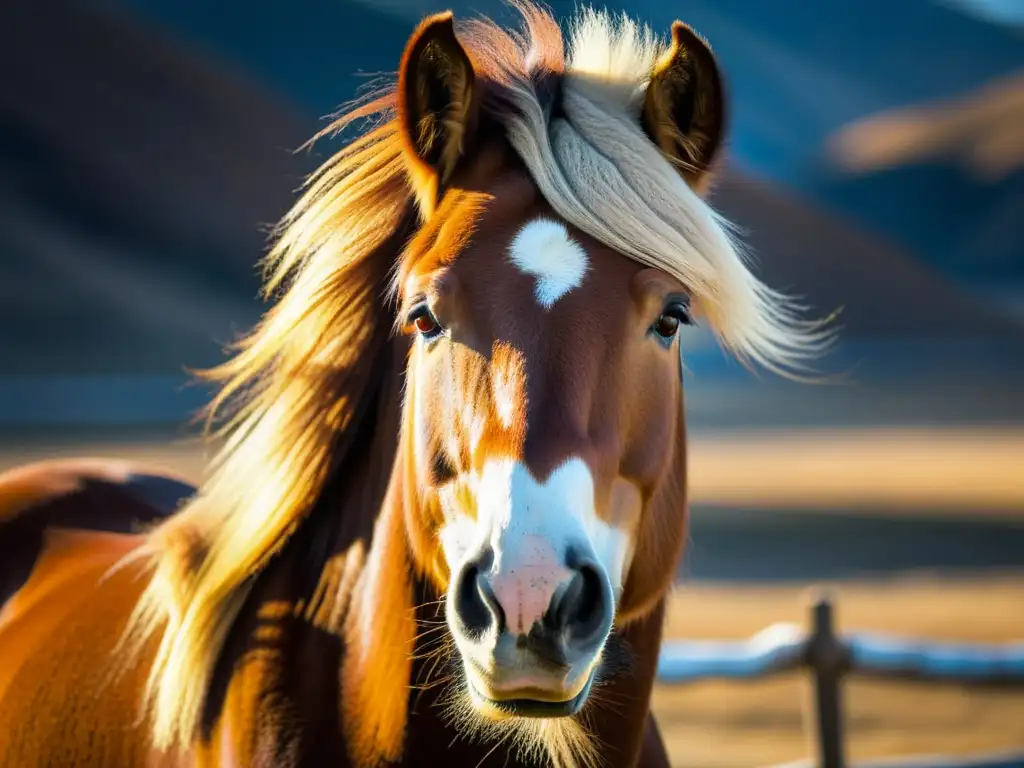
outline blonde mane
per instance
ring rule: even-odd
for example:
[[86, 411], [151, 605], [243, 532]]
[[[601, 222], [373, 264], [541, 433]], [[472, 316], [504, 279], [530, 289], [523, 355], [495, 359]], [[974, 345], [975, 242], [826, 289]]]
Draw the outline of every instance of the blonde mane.
[[[329, 130], [340, 130], [358, 119], [377, 117], [379, 123], [336, 154], [315, 175], [279, 229], [277, 242], [267, 260], [266, 297], [281, 296], [228, 362], [204, 376], [223, 385], [210, 413], [229, 407], [224, 443], [209, 475], [187, 507], [150, 533], [139, 555], [152, 566], [152, 578], [136, 610], [128, 637], [138, 643], [157, 634], [160, 640], [147, 687], [155, 746], [187, 745], [195, 736], [214, 667], [256, 575], [288, 540], [315, 503], [338, 460], [339, 441], [358, 416], [369, 382], [366, 365], [357, 364], [382, 347], [393, 324], [382, 303], [417, 197], [404, 160], [393, 89], [341, 116]], [[684, 181], [678, 170], [645, 135], [638, 119], [647, 82], [669, 47], [647, 29], [623, 17], [585, 10], [573, 21], [567, 47], [555, 19], [539, 8], [517, 4], [526, 22], [523, 34], [510, 33], [487, 21], [471, 21], [459, 33], [485, 87], [484, 109], [500, 124], [545, 198], [559, 215], [633, 260], [671, 273], [692, 289], [694, 301], [724, 344], [740, 357], [784, 373], [796, 371], [829, 341], [821, 326], [796, 319], [799, 308], [755, 278], [727, 224]], [[552, 117], [543, 89], [548, 75], [560, 76], [560, 113]]]

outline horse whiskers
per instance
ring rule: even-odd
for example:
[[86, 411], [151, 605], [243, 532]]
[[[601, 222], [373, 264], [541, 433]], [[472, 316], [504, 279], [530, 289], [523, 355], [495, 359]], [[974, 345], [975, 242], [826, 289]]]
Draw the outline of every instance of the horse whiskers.
[[444, 632], [447, 628], [447, 625], [443, 624], [435, 626], [426, 629], [414, 636], [414, 642], [418, 642], [423, 639], [440, 632]]
[[410, 683], [409, 690], [417, 692], [417, 697], [413, 703], [414, 708], [418, 704], [420, 696], [425, 692], [432, 691], [452, 683], [455, 678], [453, 674], [447, 674], [432, 679], [426, 682], [420, 683]]
[[594, 711], [598, 709], [609, 712], [616, 713], [624, 711], [629, 703], [629, 699], [623, 695], [615, 695], [608, 686], [595, 684], [591, 689], [587, 705], [579, 717], [589, 720]]
[[486, 761], [498, 748], [502, 746], [505, 741], [507, 737], [503, 737], [503, 738], [497, 741], [484, 755], [476, 765], [475, 768], [480, 768]]
[[[451, 642], [451, 637], [445, 634], [443, 635], [438, 635], [426, 642], [409, 656], [414, 660], [422, 660], [430, 658], [434, 654], [447, 650]], [[423, 635], [416, 639], [421, 639]]]
[[463, 738], [471, 742], [487, 742], [487, 750], [476, 765], [484, 765], [490, 757], [504, 747], [524, 761], [540, 761], [557, 768], [589, 768], [600, 764], [601, 741], [595, 737], [595, 716], [598, 711], [613, 712], [625, 711], [628, 697], [617, 694], [612, 686], [614, 680], [629, 672], [632, 666], [632, 656], [628, 644], [615, 637], [611, 638], [590, 694], [591, 699], [581, 713], [570, 718], [488, 720], [476, 710], [467, 691], [464, 670], [453, 654], [456, 646], [445, 622], [424, 621], [421, 617], [416, 651], [412, 658], [423, 663], [409, 689], [416, 691], [410, 706], [418, 709], [424, 693], [439, 690], [436, 701], [446, 722], [457, 731], [451, 745]]
[[[413, 661], [422, 662], [420, 674], [433, 674], [437, 664], [443, 660], [451, 657], [451, 651], [446, 645], [442, 644], [426, 652], [415, 655], [411, 657]], [[433, 665], [428, 671], [427, 667], [428, 663]]]
[[[439, 664], [451, 658], [454, 643], [449, 635], [445, 635], [431, 642], [431, 645], [412, 655], [413, 661], [423, 661], [424, 665], [420, 672], [420, 676], [428, 679], [432, 678]], [[430, 663], [429, 669], [425, 666]]]
[[[451, 661], [451, 652], [454, 644], [450, 636], [446, 635], [440, 641], [436, 648], [425, 654], [419, 656], [425, 663], [418, 675], [416, 681], [411, 684], [410, 688], [416, 691], [416, 696], [412, 703], [412, 708], [416, 709], [423, 693], [448, 684], [456, 677], [450, 671], [437, 675], [438, 667]], [[426, 666], [426, 661], [433, 657], [429, 667]]]
[[[421, 624], [435, 625], [442, 624], [446, 624], [446, 620], [443, 616], [439, 618], [434, 619], [430, 619], [420, 616], [416, 616], [416, 621]], [[415, 614], [418, 613], [419, 609], [412, 609], [411, 612]]]
[[462, 738], [472, 741], [494, 741], [493, 745], [481, 762], [503, 745], [510, 744], [510, 753], [525, 763], [546, 762], [554, 768], [596, 768], [601, 764], [598, 744], [587, 726], [586, 710], [578, 716], [547, 719], [514, 718], [500, 721], [488, 720], [475, 709], [467, 692], [464, 676], [460, 669], [460, 673], [446, 693], [439, 699], [438, 704], [443, 710], [443, 718], [457, 732], [450, 746]]
[[[428, 681], [434, 678], [439, 666], [451, 660], [451, 646], [446, 644], [424, 658], [425, 662], [431, 654], [433, 657], [429, 670], [424, 667], [425, 672], [423, 677]], [[446, 681], [451, 678], [451, 672], [437, 679]]]
[[430, 607], [430, 606], [443, 605], [447, 600], [446, 596], [442, 596], [436, 599], [425, 601], [414, 608], [414, 610]]

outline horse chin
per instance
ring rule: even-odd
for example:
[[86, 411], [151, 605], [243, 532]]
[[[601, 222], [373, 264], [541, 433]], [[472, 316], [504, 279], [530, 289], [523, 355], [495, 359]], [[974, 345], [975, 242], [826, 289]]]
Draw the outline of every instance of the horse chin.
[[497, 697], [483, 693], [470, 675], [467, 680], [466, 685], [475, 710], [486, 719], [497, 721], [505, 721], [516, 718], [546, 719], [546, 720], [572, 717], [581, 711], [588, 700], [595, 676], [593, 668], [586, 676], [581, 687], [576, 693], [565, 699], [547, 695], [540, 691], [521, 691], [509, 696]]

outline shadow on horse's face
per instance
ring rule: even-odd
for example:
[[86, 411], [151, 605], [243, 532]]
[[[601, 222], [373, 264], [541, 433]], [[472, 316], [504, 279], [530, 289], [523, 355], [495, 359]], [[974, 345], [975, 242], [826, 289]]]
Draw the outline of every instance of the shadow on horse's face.
[[623, 618], [659, 586], [634, 577], [631, 565], [638, 556], [670, 570], [682, 543], [679, 497], [661, 508], [651, 503], [669, 475], [682, 484], [683, 442], [678, 330], [688, 319], [688, 298], [683, 286], [660, 271], [643, 268], [562, 221], [541, 198], [527, 175], [510, 167], [494, 173], [504, 152], [498, 145], [482, 152], [435, 214], [442, 225], [412, 243], [401, 292], [407, 330], [416, 337], [408, 368], [407, 420], [415, 479], [425, 515], [423, 540], [436, 542], [436, 580], [446, 592], [447, 622], [461, 658], [467, 689], [478, 709], [487, 715], [552, 717], [575, 714], [585, 703], [616, 615]]

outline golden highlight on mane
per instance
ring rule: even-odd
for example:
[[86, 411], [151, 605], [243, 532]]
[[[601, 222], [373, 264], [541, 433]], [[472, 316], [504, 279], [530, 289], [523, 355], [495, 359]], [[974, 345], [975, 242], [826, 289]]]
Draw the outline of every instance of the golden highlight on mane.
[[[280, 297], [227, 363], [203, 375], [222, 386], [210, 414], [226, 410], [225, 440], [208, 476], [186, 508], [151, 532], [140, 555], [152, 565], [152, 578], [136, 610], [128, 637], [134, 644], [158, 634], [160, 641], [146, 691], [155, 746], [188, 745], [196, 735], [209, 683], [227, 635], [251, 589], [253, 578], [288, 540], [319, 497], [337, 457], [339, 439], [354, 421], [367, 386], [367, 366], [356, 363], [380, 348], [394, 324], [382, 306], [418, 191], [406, 163], [392, 89], [347, 111], [327, 131], [339, 131], [357, 120], [375, 118], [378, 123], [323, 164], [279, 228], [277, 241], [267, 260], [266, 297]], [[524, 32], [510, 33], [485, 20], [463, 24], [459, 34], [486, 89], [484, 108], [500, 125], [547, 200], [559, 215], [635, 261], [665, 270], [683, 281], [723, 342], [739, 355], [781, 372], [796, 369], [828, 341], [825, 331], [797, 319], [797, 309], [751, 274], [727, 224], [696, 195], [640, 128], [638, 117], [646, 85], [668, 47], [647, 29], [623, 17], [585, 10], [574, 21], [566, 44], [555, 20], [541, 9], [520, 1]], [[562, 75], [560, 115], [551, 117], [543, 91], [546, 75]], [[558, 750], [580, 740], [562, 729]]]
[[[150, 558], [155, 571], [133, 617], [131, 642], [163, 630], [149, 680], [146, 703], [152, 707], [154, 741], [160, 749], [188, 743], [195, 733], [213, 668], [226, 636], [247, 595], [251, 579], [285, 543], [318, 498], [333, 460], [332, 450], [355, 416], [366, 386], [365, 367], [356, 363], [392, 328], [381, 308], [381, 296], [389, 278], [390, 262], [378, 255], [406, 217], [411, 199], [405, 177], [401, 142], [393, 123], [387, 122], [347, 145], [317, 172], [280, 228], [279, 238], [267, 260], [266, 297], [283, 290], [282, 296], [227, 363], [202, 375], [223, 385], [209, 409], [211, 420], [223, 406], [230, 412], [220, 431], [226, 439], [197, 493], [184, 510], [154, 530], [140, 556]], [[350, 112], [335, 122], [334, 129], [391, 109], [391, 99], [386, 96]]]

